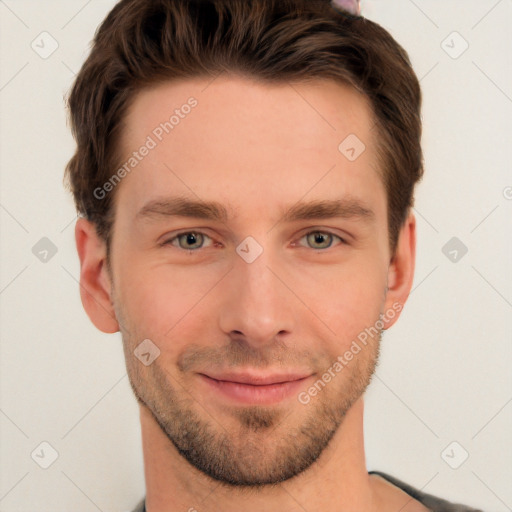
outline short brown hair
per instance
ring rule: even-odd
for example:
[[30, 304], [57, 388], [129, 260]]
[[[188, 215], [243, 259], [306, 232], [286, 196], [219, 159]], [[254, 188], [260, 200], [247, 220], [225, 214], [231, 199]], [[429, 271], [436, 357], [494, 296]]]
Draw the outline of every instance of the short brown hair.
[[351, 15], [323, 0], [122, 0], [109, 13], [96, 32], [91, 52], [77, 76], [68, 97], [71, 129], [77, 144], [76, 152], [67, 164], [65, 175], [78, 212], [94, 223], [97, 233], [106, 243], [108, 253], [114, 216], [115, 190], [100, 200], [94, 194], [114, 173], [121, 160], [118, 143], [127, 109], [139, 91], [156, 83], [181, 78], [206, 77], [229, 71], [265, 82], [306, 81], [325, 78], [351, 85], [370, 99], [377, 130], [377, 144], [380, 171], [386, 188], [390, 250], [394, 255], [399, 232], [413, 203], [414, 186], [423, 175], [423, 159], [421, 147], [421, 93], [419, 83], [405, 51], [384, 28], [364, 17]]

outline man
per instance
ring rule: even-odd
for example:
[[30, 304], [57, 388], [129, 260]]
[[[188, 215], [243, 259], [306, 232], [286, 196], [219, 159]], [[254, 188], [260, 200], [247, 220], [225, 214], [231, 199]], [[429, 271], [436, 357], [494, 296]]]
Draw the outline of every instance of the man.
[[140, 408], [147, 494], [137, 509], [158, 512], [181, 510], [218, 511], [378, 511], [475, 510], [425, 494], [384, 473], [366, 472], [363, 436], [363, 394], [377, 365], [381, 335], [397, 321], [412, 285], [415, 255], [415, 220], [411, 211], [414, 187], [423, 174], [419, 84], [405, 52], [382, 27], [325, 0], [123, 0], [114, 7], [98, 30], [92, 51], [77, 77], [68, 101], [77, 149], [66, 170], [79, 214], [75, 235], [81, 266], [81, 299], [91, 320], [101, 332], [121, 332], [129, 379]]

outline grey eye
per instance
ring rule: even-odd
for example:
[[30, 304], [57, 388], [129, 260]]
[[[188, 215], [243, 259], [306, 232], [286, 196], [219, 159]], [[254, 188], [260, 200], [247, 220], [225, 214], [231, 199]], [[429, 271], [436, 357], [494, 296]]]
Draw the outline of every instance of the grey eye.
[[178, 241], [180, 248], [185, 249], [195, 249], [199, 248], [203, 245], [204, 239], [203, 234], [199, 233], [189, 232], [191, 233], [184, 233], [177, 236]]
[[332, 233], [327, 233], [318, 231], [316, 232], [312, 232], [306, 235], [307, 241], [310, 246], [317, 249], [324, 249], [329, 247], [332, 245], [333, 237]]

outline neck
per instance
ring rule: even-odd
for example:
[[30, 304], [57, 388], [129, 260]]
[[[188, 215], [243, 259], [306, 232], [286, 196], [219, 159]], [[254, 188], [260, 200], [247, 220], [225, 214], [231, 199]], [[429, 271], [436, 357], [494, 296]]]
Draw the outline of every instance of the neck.
[[363, 434], [363, 398], [361, 397], [347, 413], [342, 424], [327, 447], [315, 463], [302, 473], [275, 486], [253, 489], [225, 486], [207, 476], [188, 463], [179, 453], [160, 428], [149, 411], [141, 404], [140, 409], [146, 488], [146, 512], [173, 512], [177, 510], [185, 510], [205, 512], [213, 511], [234, 512], [242, 509], [247, 512], [279, 512], [295, 507], [312, 512], [335, 510], [342, 512], [361, 510], [378, 511], [378, 505], [375, 487], [366, 470]]

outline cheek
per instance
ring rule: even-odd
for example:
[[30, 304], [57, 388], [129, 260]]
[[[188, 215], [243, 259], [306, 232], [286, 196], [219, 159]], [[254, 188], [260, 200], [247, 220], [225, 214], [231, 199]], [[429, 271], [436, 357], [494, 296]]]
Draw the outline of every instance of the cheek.
[[348, 345], [366, 328], [374, 325], [379, 318], [385, 299], [385, 271], [377, 265], [362, 265], [361, 268], [350, 267], [339, 271], [336, 275], [331, 275], [330, 286], [322, 286], [322, 293], [316, 294], [313, 304], [318, 304], [320, 318], [335, 332], [334, 339], [340, 349]]
[[175, 333], [180, 331], [185, 323], [190, 328], [187, 321], [192, 315], [195, 319], [195, 323], [201, 323], [197, 316], [204, 308], [203, 302], [209, 292], [218, 280], [211, 272], [184, 272], [168, 266], [152, 267], [144, 267], [131, 264], [128, 270], [122, 263], [119, 267], [117, 287], [119, 291], [119, 300], [130, 323], [138, 333], [151, 339], [151, 336], [166, 343]]

